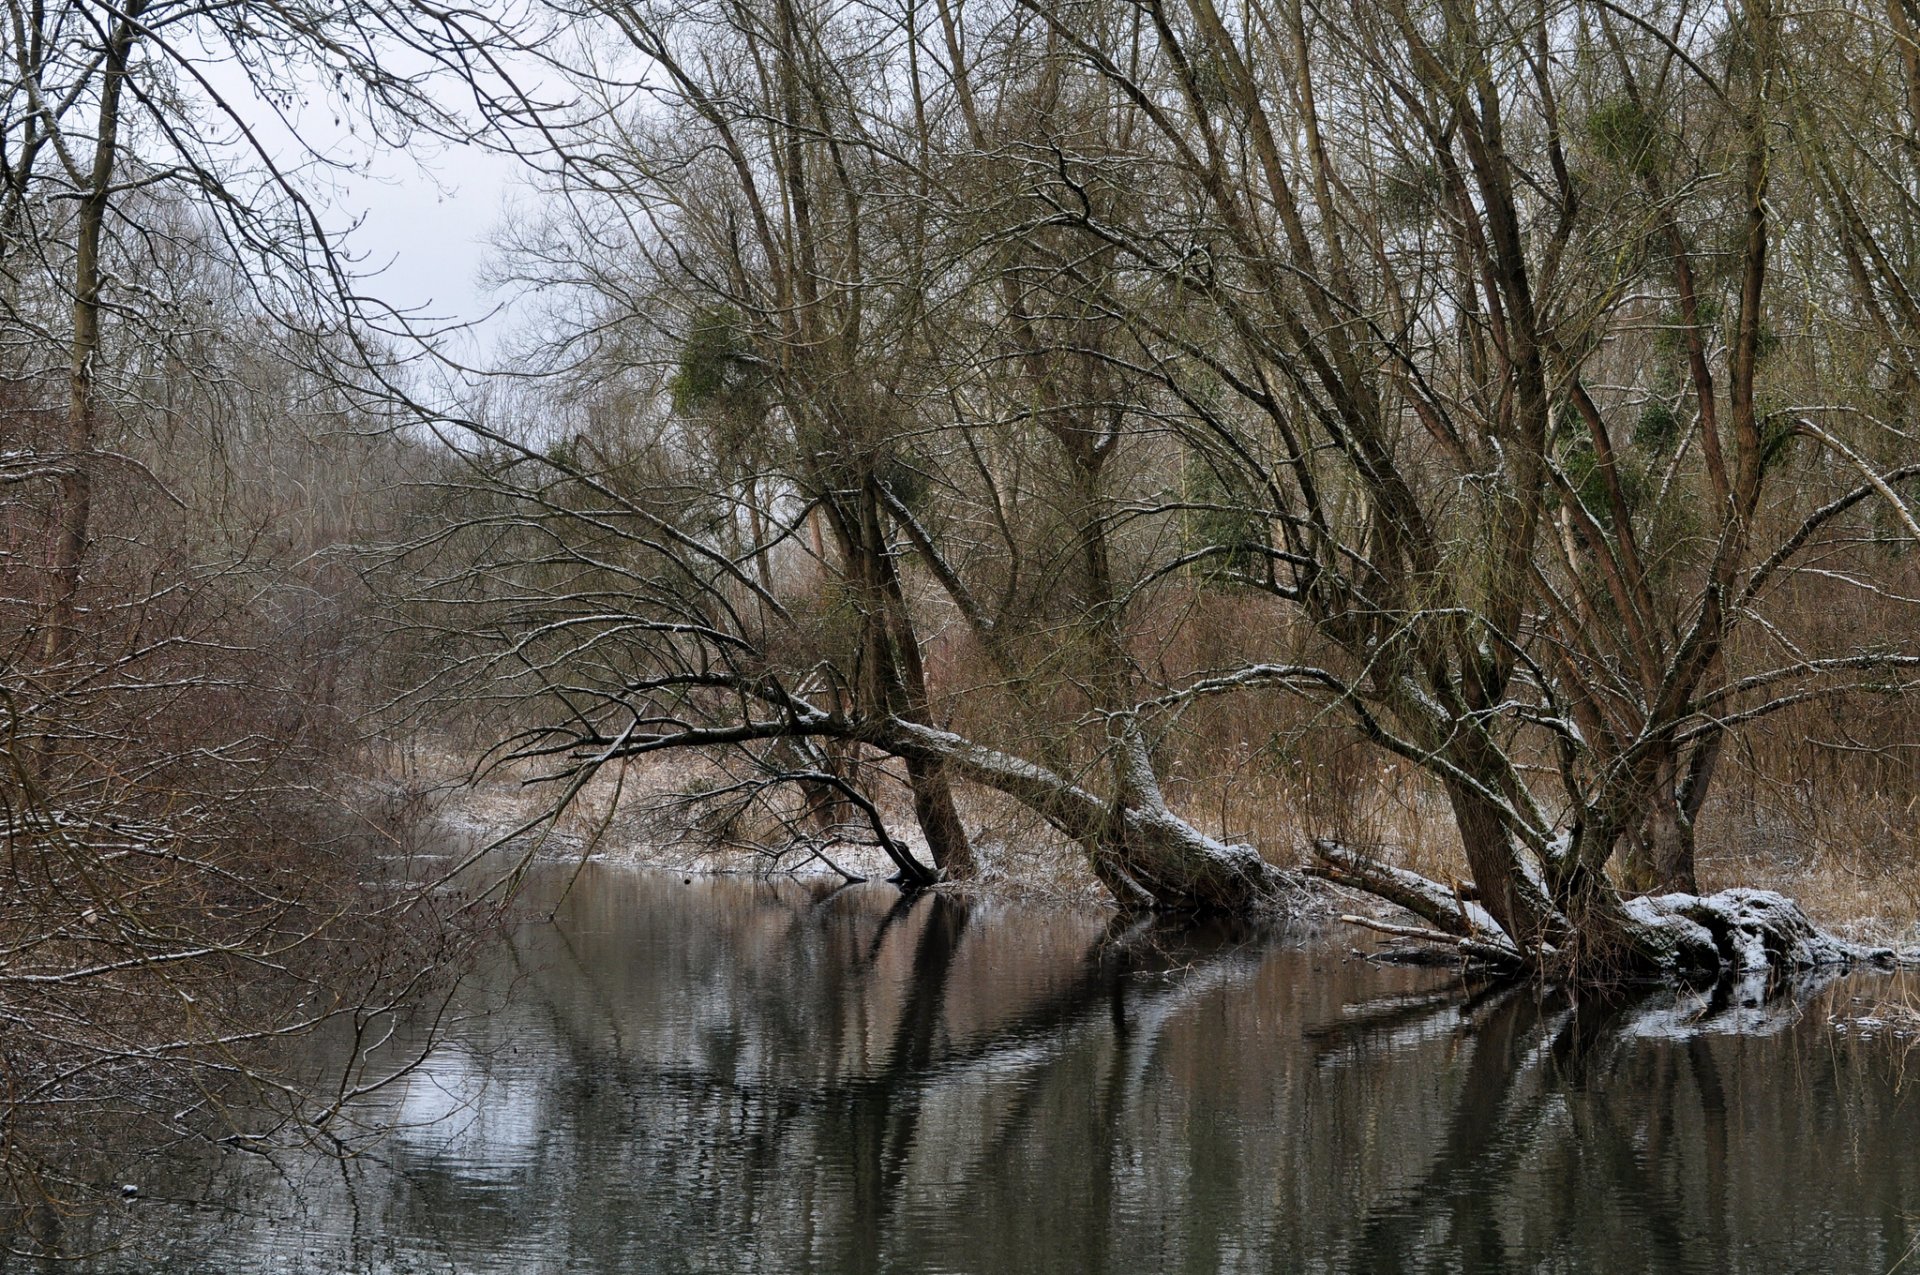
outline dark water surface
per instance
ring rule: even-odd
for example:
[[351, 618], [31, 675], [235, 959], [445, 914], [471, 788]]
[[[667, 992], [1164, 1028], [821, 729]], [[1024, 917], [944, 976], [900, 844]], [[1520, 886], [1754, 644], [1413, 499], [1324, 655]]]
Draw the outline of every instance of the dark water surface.
[[398, 1121], [354, 1158], [231, 1150], [126, 1166], [140, 1198], [62, 1231], [67, 1248], [115, 1251], [57, 1270], [213, 1272], [1081, 1271], [1920, 1271], [1920, 1119], [1897, 1042], [1834, 1029], [1828, 1019], [1887, 983], [1836, 984], [1779, 1013], [1687, 996], [1622, 1008], [1460, 987], [1449, 971], [1382, 968], [1346, 956], [1353, 939], [1129, 928], [1100, 916], [901, 897], [878, 885], [847, 890], [589, 868], [552, 924], [527, 924], [467, 986], [424, 1065], [362, 1105], [365, 1122]]

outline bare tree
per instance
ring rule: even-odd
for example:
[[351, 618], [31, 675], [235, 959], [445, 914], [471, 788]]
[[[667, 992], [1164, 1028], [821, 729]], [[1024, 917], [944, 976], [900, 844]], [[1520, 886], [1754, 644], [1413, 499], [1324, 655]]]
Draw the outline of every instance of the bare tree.
[[[1273, 671], [1308, 689], [1334, 686], [1364, 736], [1427, 769], [1447, 792], [1487, 915], [1518, 949], [1598, 968], [1719, 961], [1728, 928], [1709, 905], [1622, 906], [1607, 870], [1623, 847], [1628, 888], [1693, 891], [1692, 834], [1728, 726], [1914, 666], [1907, 648], [1852, 649], [1736, 674], [1726, 660], [1736, 624], [1766, 621], [1756, 603], [1814, 530], [1863, 497], [1857, 488], [1765, 541], [1755, 533], [1785, 437], [1819, 427], [1765, 407], [1778, 91], [1782, 21], [1763, 3], [1629, 18], [1611, 9], [1453, 4], [1225, 16], [1200, 0], [1177, 11], [1152, 7], [1153, 60], [1060, 12], [1052, 25], [1150, 117], [1183, 201], [1168, 219], [1095, 222], [1063, 181], [1059, 209], [1167, 279], [1167, 291], [1217, 308], [1223, 341], [1199, 342], [1158, 309], [1133, 311], [1159, 332], [1168, 384], [1178, 393], [1188, 361], [1212, 367], [1233, 392], [1230, 412], [1188, 397], [1205, 426], [1250, 464], [1286, 548], [1280, 589], [1344, 655], [1338, 667]], [[1664, 309], [1684, 351], [1684, 371], [1637, 457], [1627, 445], [1645, 390], [1606, 382], [1651, 316]], [[1698, 484], [1688, 541], [1663, 543], [1655, 504], [1634, 490], [1653, 474], [1661, 489]], [[1442, 889], [1428, 919], [1460, 933], [1480, 928]], [[1332, 871], [1369, 877], [1349, 852], [1327, 847]], [[1526, 776], [1549, 760], [1558, 792], [1541, 792]], [[1710, 271], [1700, 260], [1700, 238], [1717, 245]]]
[[[1104, 760], [1103, 797], [1068, 775], [936, 729], [921, 652], [924, 602], [902, 570], [910, 552], [921, 559], [1012, 683], [1030, 696], [1036, 679], [1014, 654], [1015, 630], [989, 614], [943, 541], [945, 517], [923, 517], [943, 482], [930, 455], [991, 422], [948, 415], [919, 361], [934, 356], [927, 323], [947, 255], [970, 246], [932, 239], [932, 215], [944, 200], [926, 105], [889, 99], [890, 76], [918, 74], [917, 43], [858, 44], [859, 26], [832, 11], [722, 7], [682, 11], [622, 8], [611, 21], [666, 79], [650, 112], [629, 113], [613, 138], [576, 138], [562, 158], [572, 207], [594, 210], [558, 232], [577, 242], [583, 228], [629, 234], [624, 258], [572, 258], [558, 276], [583, 280], [598, 297], [587, 332], [602, 339], [598, 366], [650, 343], [684, 417], [695, 387], [749, 377], [759, 388], [761, 451], [776, 467], [747, 497], [759, 505], [693, 548], [679, 523], [664, 543], [653, 512], [569, 454], [558, 465], [570, 483], [589, 483], [637, 548], [705, 558], [674, 585], [671, 647], [636, 657], [662, 676], [594, 690], [594, 711], [624, 725], [579, 721], [531, 745], [597, 764], [622, 756], [705, 743], [753, 743], [778, 778], [839, 781], [831, 766], [790, 767], [792, 740], [845, 741], [901, 762], [938, 872], [963, 875], [965, 834], [948, 785], [954, 775], [1015, 795], [1076, 841], [1132, 900], [1247, 902], [1278, 881], [1249, 848], [1219, 846], [1166, 809], [1130, 699], [1098, 478], [1126, 417], [1061, 379], [1106, 374], [1106, 360], [1071, 351], [1083, 324], [1046, 336], [1012, 275], [990, 295], [1021, 314], [1027, 333], [1015, 378], [1050, 402], [1027, 420], [1068, 460], [1066, 544], [1071, 545], [1077, 612], [1090, 616], [1091, 717], [1100, 744], [1093, 754], [1042, 744], [1054, 768]], [[824, 645], [797, 608], [795, 588], [822, 588], [856, 620], [844, 646]], [[728, 717], [758, 701], [788, 723], [698, 727], [678, 713]], [[723, 359], [706, 372], [693, 360], [724, 324]], [[522, 258], [554, 280], [552, 252], [535, 245]], [[485, 436], [536, 461], [536, 446], [493, 430]], [[742, 53], [723, 70], [711, 55], [723, 39]], [[765, 538], [744, 551], [730, 537], [744, 524]], [[651, 318], [634, 304], [636, 291], [658, 309]]]
[[[886, 13], [782, 2], [617, 6], [594, 15], [642, 70], [582, 77], [596, 109], [548, 136], [559, 214], [549, 235], [518, 245], [525, 276], [590, 299], [556, 328], [547, 367], [622, 385], [619, 413], [647, 437], [644, 484], [537, 425], [470, 423], [475, 469], [502, 526], [538, 527], [539, 581], [526, 610], [494, 614], [492, 670], [517, 660], [566, 711], [519, 742], [571, 781], [618, 758], [680, 748], [743, 748], [770, 781], [848, 786], [847, 757], [900, 760], [938, 870], [965, 871], [955, 778], [1015, 796], [1076, 843], [1125, 905], [1243, 907], [1273, 896], [1289, 878], [1175, 813], [1161, 780], [1166, 734], [1193, 706], [1218, 697], [1290, 693], [1425, 776], [1450, 807], [1474, 881], [1445, 888], [1325, 843], [1319, 869], [1404, 902], [1449, 940], [1504, 963], [1597, 974], [1846, 956], [1771, 895], [1698, 896], [1693, 847], [1727, 741], [1747, 724], [1810, 703], [1903, 690], [1920, 654], [1901, 637], [1817, 635], [1793, 617], [1795, 588], [1833, 572], [1831, 539], [1874, 506], [1911, 536], [1910, 459], [1833, 390], [1855, 330], [1809, 316], [1808, 289], [1873, 315], [1892, 363], [1903, 340], [1892, 212], [1862, 213], [1843, 171], [1878, 158], [1807, 145], [1803, 20], [1758, 0], [1642, 7], [1489, 3], [1217, 9], [1210, 3], [899, 7]], [[1197, 577], [1264, 594], [1272, 627], [1225, 667], [1147, 670], [1148, 605], [1192, 596]], [[991, 672], [1006, 723], [968, 721], [923, 654], [949, 623]], [[1904, 605], [1864, 558], [1838, 583]], [[586, 569], [616, 572], [626, 597], [570, 584]]]
[[64, 1112], [195, 1113], [191, 1126], [217, 1128], [228, 1085], [271, 1080], [278, 1041], [318, 1023], [362, 1015], [361, 1028], [440, 974], [462, 927], [443, 923], [441, 899], [413, 889], [378, 898], [362, 888], [374, 856], [405, 846], [402, 803], [350, 789], [357, 712], [373, 700], [375, 609], [359, 578], [356, 541], [390, 539], [404, 511], [390, 483], [414, 455], [387, 430], [407, 320], [368, 298], [317, 191], [336, 155], [303, 154], [289, 121], [304, 88], [395, 140], [405, 128], [453, 131], [450, 109], [427, 88], [460, 20], [399, 6], [16, 3], [0, 16], [0, 529], [0, 824], [9, 906], [1, 929], [0, 1014], [8, 1022], [6, 1167], [20, 1193], [46, 1184], [28, 1175], [37, 1125]]

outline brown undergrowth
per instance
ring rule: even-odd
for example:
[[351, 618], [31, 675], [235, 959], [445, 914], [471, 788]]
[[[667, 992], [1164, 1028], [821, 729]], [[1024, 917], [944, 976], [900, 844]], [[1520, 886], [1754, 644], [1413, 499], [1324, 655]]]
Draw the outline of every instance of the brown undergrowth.
[[[137, 1128], [144, 1144], [258, 1134], [262, 1119], [311, 1136], [312, 1091], [287, 1082], [305, 1039], [319, 1032], [371, 1033], [401, 1007], [454, 977], [484, 918], [452, 892], [424, 890], [393, 866], [410, 855], [424, 807], [395, 755], [355, 756], [379, 661], [371, 639], [378, 611], [339, 540], [360, 519], [346, 493], [299, 480], [324, 474], [342, 447], [269, 437], [221, 484], [198, 470], [192, 449], [138, 436], [120, 440], [141, 461], [104, 467], [91, 486], [92, 544], [77, 579], [64, 584], [49, 548], [57, 510], [51, 486], [24, 482], [0, 492], [0, 835], [0, 1203], [66, 1209], [102, 1187], [85, 1151], [104, 1127]], [[44, 446], [46, 423], [33, 412], [0, 410], [0, 447]], [[283, 446], [306, 468], [275, 469]]]
[[[1734, 751], [1699, 826], [1702, 890], [1754, 885], [1796, 898], [1820, 923], [1855, 941], [1908, 946], [1920, 914], [1920, 809], [1911, 780], [1888, 771], [1883, 756], [1829, 748], [1807, 715], [1783, 717]], [[1312, 839], [1324, 837], [1377, 853], [1382, 860], [1447, 884], [1471, 879], [1450, 810], [1412, 766], [1298, 721], [1275, 721], [1299, 708], [1283, 704], [1266, 715], [1244, 709], [1238, 722], [1204, 722], [1169, 739], [1167, 796], [1180, 814], [1210, 834], [1255, 845], [1269, 861], [1286, 867], [1303, 861]], [[795, 840], [798, 807], [778, 799], [732, 806], [730, 816], [696, 797], [722, 789], [731, 777], [710, 759], [683, 755], [643, 759], [608, 769], [583, 787], [556, 822], [552, 856], [592, 852], [620, 861], [726, 871], [833, 871], [828, 861], [861, 876], [887, 876], [891, 869], [858, 827], [818, 859]], [[960, 795], [982, 869], [971, 889], [1084, 904], [1104, 899], [1078, 848], [1050, 831], [1037, 816], [998, 794], [968, 788]], [[430, 764], [437, 785], [460, 792], [453, 805], [469, 827], [503, 831], [539, 817], [558, 793], [529, 766], [495, 770], [471, 787], [454, 751], [442, 748]], [[877, 765], [867, 769], [868, 790], [894, 834], [912, 843], [909, 797], [897, 773]]]
[[[1725, 751], [1697, 831], [1702, 891], [1745, 885], [1780, 890], [1844, 938], [1903, 947], [1914, 941], [1920, 906], [1920, 713], [1905, 695], [1813, 699], [1746, 727]], [[1258, 690], [1196, 702], [1161, 720], [1153, 756], [1170, 804], [1207, 834], [1254, 845], [1272, 864], [1297, 865], [1317, 837], [1333, 839], [1445, 884], [1471, 878], [1450, 809], [1429, 778], [1415, 766], [1356, 740], [1333, 709], [1278, 690]], [[569, 801], [557, 824], [559, 854], [588, 842], [615, 859], [729, 870], [832, 870], [827, 860], [859, 875], [884, 876], [892, 870], [861, 828], [826, 848], [790, 793], [738, 800], [751, 775], [712, 755], [670, 754], [618, 763], [599, 773]], [[1071, 665], [1070, 644], [1027, 685], [1013, 685], [954, 624], [936, 626], [926, 656], [938, 721], [968, 736], [1029, 758], [1044, 758], [1093, 788], [1104, 782], [1105, 742]], [[1180, 588], [1145, 601], [1131, 623], [1141, 698], [1253, 659], [1312, 660], [1327, 656], [1268, 599], [1240, 592]], [[1006, 797], [963, 786], [960, 798], [981, 865], [976, 888], [1079, 901], [1103, 898], [1078, 848]], [[549, 809], [561, 790], [531, 765], [493, 767], [458, 799], [465, 820], [504, 830]], [[893, 835], [913, 843], [911, 808], [897, 766], [860, 766], [861, 781]], [[1792, 601], [1807, 642], [1818, 643], [1820, 625], [1870, 625], [1888, 619], [1812, 596]], [[427, 748], [438, 783], [457, 786], [484, 745], [478, 737]], [[1549, 797], [1557, 780], [1543, 764], [1536, 771], [1539, 792]]]

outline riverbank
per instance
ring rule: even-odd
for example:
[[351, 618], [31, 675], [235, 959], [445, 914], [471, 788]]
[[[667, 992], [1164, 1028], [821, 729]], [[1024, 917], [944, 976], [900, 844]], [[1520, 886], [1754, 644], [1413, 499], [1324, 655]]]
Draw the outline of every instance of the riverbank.
[[[685, 871], [885, 879], [895, 869], [866, 828], [850, 823], [831, 829], [774, 818], [758, 804], [731, 799], [727, 778], [693, 757], [645, 759], [608, 768], [574, 793], [557, 818], [543, 822], [562, 790], [527, 771], [496, 770], [477, 777], [459, 750], [421, 742], [409, 750], [391, 781], [458, 836], [479, 842], [519, 832], [516, 844], [541, 859], [593, 859]], [[1920, 945], [1920, 860], [1864, 818], [1855, 821], [1860, 836], [1847, 840], [1837, 811], [1863, 794], [1839, 794], [1814, 835], [1800, 835], [1794, 818], [1777, 803], [1747, 802], [1731, 791], [1703, 817], [1699, 869], [1703, 894], [1741, 886], [1775, 891], [1797, 902], [1823, 929], [1853, 943], [1908, 952]], [[1332, 834], [1390, 864], [1446, 884], [1471, 878], [1446, 810], [1411, 794], [1390, 766], [1377, 774], [1341, 775], [1349, 790], [1333, 801], [1307, 784], [1304, 798], [1289, 804], [1275, 786], [1245, 775], [1228, 782], [1187, 779], [1169, 789], [1179, 813], [1216, 835], [1254, 845], [1271, 864], [1290, 868], [1307, 862], [1312, 838]], [[965, 890], [995, 898], [1110, 909], [1111, 897], [1087, 868], [1083, 855], [1021, 806], [989, 792], [961, 794], [979, 870]], [[891, 834], [921, 853], [904, 786], [880, 783], [871, 795]], [[1347, 912], [1385, 919], [1405, 914], [1367, 894], [1332, 886], [1318, 902], [1324, 916]]]

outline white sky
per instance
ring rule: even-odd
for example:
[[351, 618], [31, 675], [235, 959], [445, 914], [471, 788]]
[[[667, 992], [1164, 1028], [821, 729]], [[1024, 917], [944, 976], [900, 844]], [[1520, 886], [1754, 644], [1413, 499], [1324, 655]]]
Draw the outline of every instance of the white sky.
[[484, 355], [511, 322], [505, 312], [481, 322], [503, 302], [483, 285], [480, 276], [490, 253], [489, 239], [510, 213], [512, 197], [522, 178], [520, 161], [473, 146], [445, 147], [424, 160], [390, 151], [376, 152], [365, 165], [365, 171], [344, 181], [334, 200], [340, 226], [360, 221], [345, 243], [361, 262], [359, 269], [380, 271], [367, 290], [399, 309], [417, 310], [428, 316], [482, 325], [464, 343], [467, 355]]
[[[428, 138], [403, 150], [386, 146], [341, 110], [329, 92], [316, 88], [291, 105], [284, 117], [254, 93], [251, 83], [236, 67], [214, 63], [201, 65], [212, 87], [240, 112], [279, 166], [308, 165], [309, 177], [295, 182], [314, 203], [325, 226], [336, 235], [352, 227], [340, 245], [350, 253], [363, 280], [361, 290], [421, 319], [478, 325], [472, 332], [453, 337], [449, 352], [465, 360], [485, 360], [511, 326], [511, 317], [499, 308], [511, 298], [495, 296], [480, 280], [491, 251], [489, 240], [510, 214], [516, 198], [526, 203], [522, 161], [478, 146], [452, 144]], [[329, 172], [311, 164], [309, 148], [346, 166]]]

